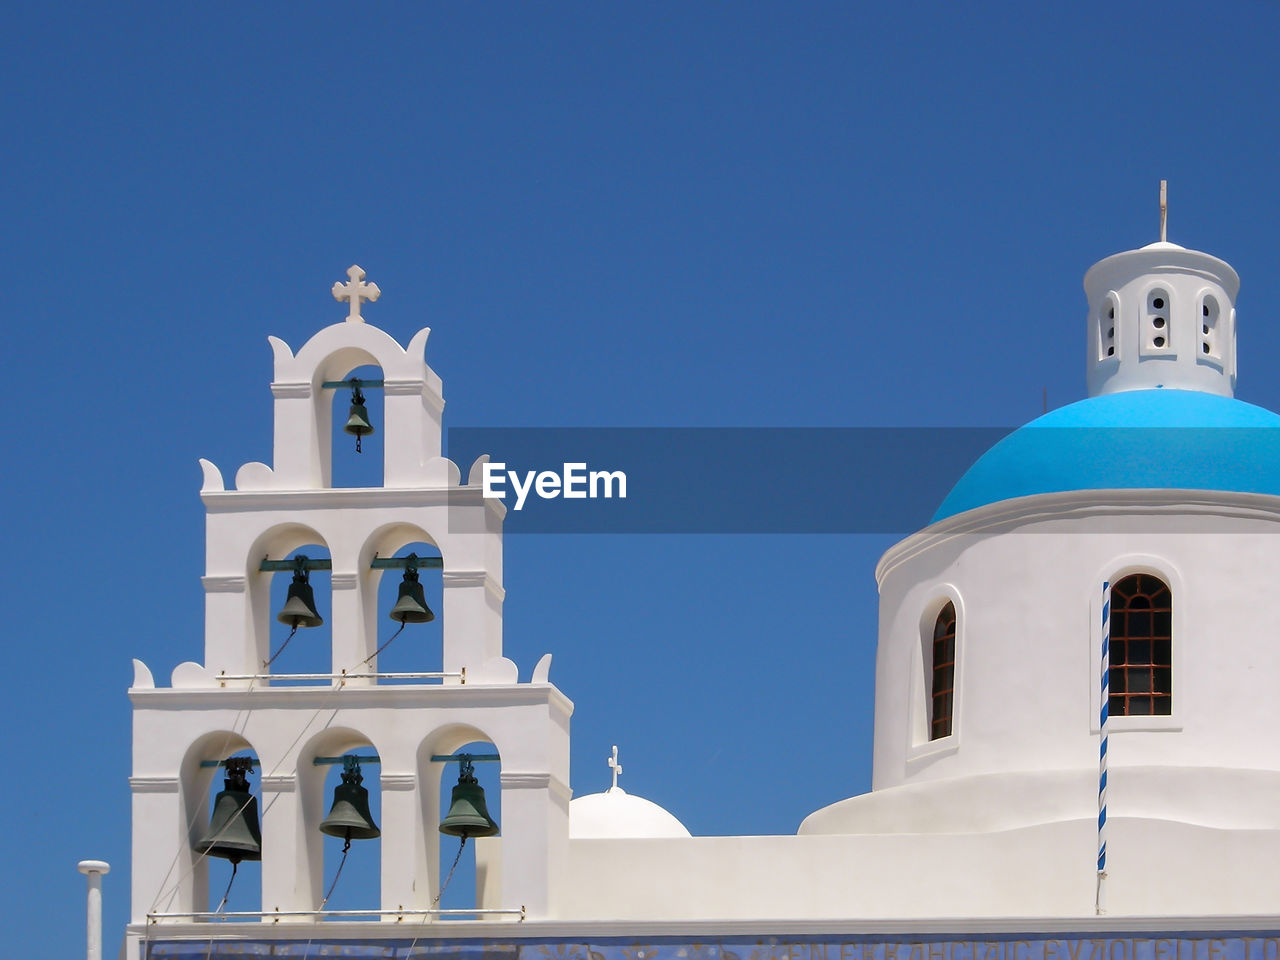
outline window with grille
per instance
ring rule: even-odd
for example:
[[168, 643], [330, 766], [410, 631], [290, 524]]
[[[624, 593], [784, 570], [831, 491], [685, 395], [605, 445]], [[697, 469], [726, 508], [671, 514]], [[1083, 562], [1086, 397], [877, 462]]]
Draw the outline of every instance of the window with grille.
[[1137, 574], [1126, 577], [1114, 584], [1111, 591], [1109, 701], [1109, 711], [1112, 716], [1171, 715], [1171, 590], [1163, 580], [1151, 574]]
[[930, 741], [949, 736], [952, 732], [952, 719], [954, 700], [955, 654], [956, 642], [956, 614], [953, 602], [947, 602], [938, 615], [934, 625], [932, 648], [932, 677], [930, 723]]

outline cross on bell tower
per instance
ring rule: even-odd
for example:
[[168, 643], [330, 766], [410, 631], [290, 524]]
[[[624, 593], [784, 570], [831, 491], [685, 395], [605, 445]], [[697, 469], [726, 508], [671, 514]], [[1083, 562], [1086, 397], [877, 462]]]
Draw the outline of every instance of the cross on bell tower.
[[346, 271], [349, 278], [347, 283], [335, 282], [332, 288], [334, 299], [340, 301], [347, 300], [350, 304], [350, 310], [347, 322], [364, 322], [361, 313], [361, 300], [367, 300], [374, 303], [380, 295], [380, 288], [374, 283], [364, 283], [366, 272], [359, 266], [354, 264]]

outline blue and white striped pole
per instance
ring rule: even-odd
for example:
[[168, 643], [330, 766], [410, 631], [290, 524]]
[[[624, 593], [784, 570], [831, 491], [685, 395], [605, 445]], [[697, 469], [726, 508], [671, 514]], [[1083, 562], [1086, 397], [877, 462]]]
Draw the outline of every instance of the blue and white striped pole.
[[1100, 730], [1098, 804], [1098, 846], [1095, 908], [1097, 915], [1105, 912], [1104, 884], [1106, 877], [1107, 833], [1108, 729], [1109, 707], [1110, 639], [1110, 581], [1104, 581], [1102, 587], [1102, 611], [1100, 705], [1099, 724]]

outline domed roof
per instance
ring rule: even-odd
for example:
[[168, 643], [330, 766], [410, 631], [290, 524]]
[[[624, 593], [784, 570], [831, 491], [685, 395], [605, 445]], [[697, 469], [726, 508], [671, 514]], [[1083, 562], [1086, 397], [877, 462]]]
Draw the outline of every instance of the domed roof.
[[1192, 390], [1145, 389], [1106, 394], [1085, 399], [1050, 412], [1011, 433], [984, 454], [960, 479], [935, 513], [933, 521], [996, 502], [1035, 494], [1079, 490], [1150, 489], [1208, 490], [1280, 494], [1280, 414], [1228, 397]]
[[602, 793], [590, 794], [571, 800], [569, 810], [570, 816], [569, 831], [572, 839], [630, 838], [662, 838], [689, 837], [690, 833], [674, 816], [658, 805], [648, 800], [628, 794], [620, 787], [613, 787]]

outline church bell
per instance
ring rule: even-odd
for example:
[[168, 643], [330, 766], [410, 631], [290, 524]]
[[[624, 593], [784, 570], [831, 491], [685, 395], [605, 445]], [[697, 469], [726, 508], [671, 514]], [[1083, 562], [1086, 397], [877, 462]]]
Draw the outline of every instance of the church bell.
[[356, 437], [356, 449], [359, 453], [361, 449], [360, 442], [362, 438], [375, 432], [375, 428], [371, 424], [364, 397], [360, 389], [358, 379], [352, 379], [352, 396], [348, 419], [344, 427], [345, 432]]
[[426, 603], [423, 588], [419, 580], [416, 565], [417, 555], [411, 554], [399, 589], [397, 602], [390, 611], [390, 618], [401, 623], [424, 623], [434, 620], [434, 614]]
[[453, 787], [449, 811], [439, 825], [440, 833], [463, 838], [495, 836], [499, 833], [499, 826], [489, 815], [486, 807], [484, 791], [474, 776], [474, 767], [468, 755], [462, 755], [460, 776], [457, 784]]
[[316, 610], [313, 590], [309, 583], [309, 573], [300, 565], [293, 575], [293, 579], [288, 589], [285, 605], [277, 616], [277, 620], [296, 629], [300, 627], [316, 627], [322, 625], [324, 621]]
[[256, 861], [261, 860], [261, 837], [257, 801], [249, 791], [246, 775], [253, 762], [248, 758], [230, 758], [225, 763], [227, 774], [223, 789], [215, 799], [210, 825], [204, 836], [192, 846], [197, 853], [229, 860], [236, 865], [243, 860]]
[[344, 767], [341, 777], [341, 783], [335, 788], [333, 801], [329, 814], [318, 827], [323, 834], [347, 839], [372, 839], [380, 836], [380, 830], [373, 820], [369, 809], [368, 790], [361, 785], [363, 780], [358, 763], [354, 757], [344, 757]]

